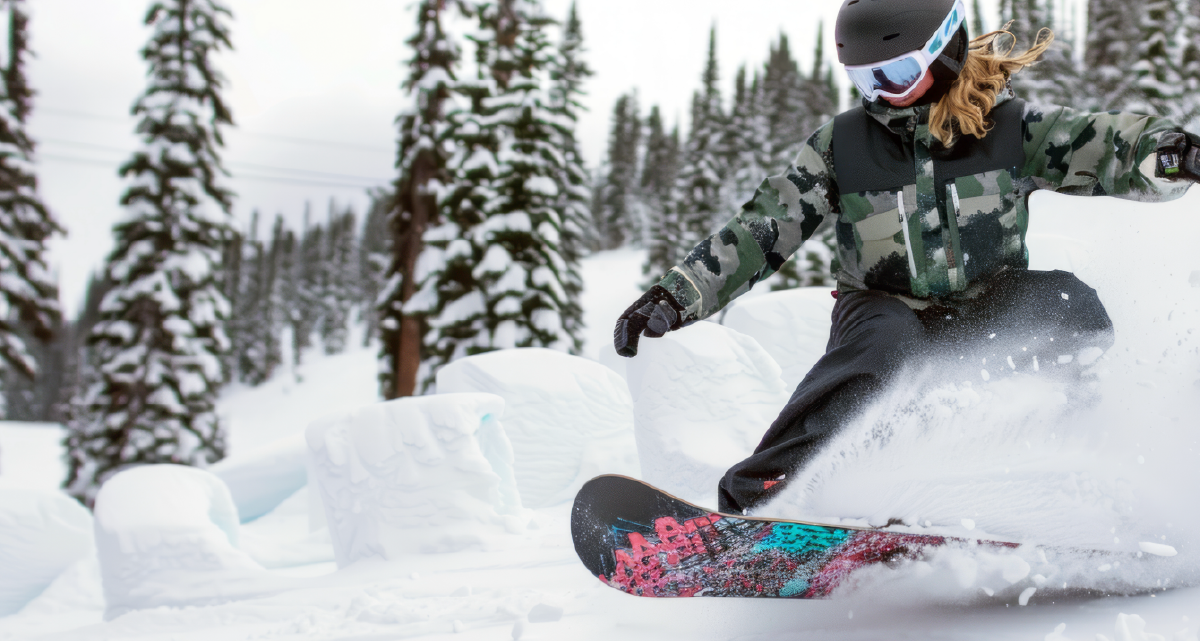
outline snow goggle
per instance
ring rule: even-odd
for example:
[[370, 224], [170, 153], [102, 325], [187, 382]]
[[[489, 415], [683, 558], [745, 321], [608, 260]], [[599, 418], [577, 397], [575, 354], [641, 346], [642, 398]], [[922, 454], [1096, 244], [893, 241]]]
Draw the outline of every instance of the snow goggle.
[[860, 92], [867, 100], [872, 101], [881, 96], [892, 98], [904, 98], [924, 79], [932, 62], [936, 60], [966, 19], [964, 0], [956, 0], [952, 10], [923, 48], [892, 59], [866, 65], [845, 66], [848, 75]]

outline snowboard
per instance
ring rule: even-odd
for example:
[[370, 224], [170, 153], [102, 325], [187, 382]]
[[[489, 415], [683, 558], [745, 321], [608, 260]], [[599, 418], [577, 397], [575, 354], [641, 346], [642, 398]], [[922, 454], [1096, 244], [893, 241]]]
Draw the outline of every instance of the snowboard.
[[949, 545], [982, 545], [1015, 549], [1016, 543], [972, 540], [794, 521], [723, 514], [697, 506], [633, 478], [605, 474], [586, 483], [577, 494], [572, 511], [572, 535], [577, 555], [590, 572], [610, 587], [641, 597], [743, 597], [812, 599], [827, 597], [856, 569], [875, 564], [892, 564], [908, 559], [919, 559], [931, 549]]

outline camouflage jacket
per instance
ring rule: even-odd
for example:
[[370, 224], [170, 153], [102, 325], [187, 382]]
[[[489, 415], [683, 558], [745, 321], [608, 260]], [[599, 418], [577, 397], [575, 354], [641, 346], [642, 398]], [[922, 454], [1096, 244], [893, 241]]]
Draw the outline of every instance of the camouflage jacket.
[[1061, 107], [1034, 106], [1015, 99], [1010, 90], [999, 97], [992, 113], [994, 127], [982, 141], [963, 136], [949, 151], [928, 132], [928, 106], [896, 109], [870, 102], [819, 127], [786, 172], [765, 179], [754, 196], [722, 230], [701, 242], [659, 282], [685, 307], [684, 321], [707, 318], [779, 268], [828, 216], [833, 216], [838, 243], [835, 273], [840, 291], [879, 289], [897, 295], [916, 308], [933, 301], [949, 305], [980, 290], [976, 286], [1006, 268], [1027, 268], [1028, 195], [1041, 188], [1076, 195], [1106, 195], [1146, 201], [1162, 201], [1180, 197], [1191, 183], [1154, 178], [1157, 139], [1164, 132], [1182, 130], [1168, 119], [1121, 113], [1088, 114]]

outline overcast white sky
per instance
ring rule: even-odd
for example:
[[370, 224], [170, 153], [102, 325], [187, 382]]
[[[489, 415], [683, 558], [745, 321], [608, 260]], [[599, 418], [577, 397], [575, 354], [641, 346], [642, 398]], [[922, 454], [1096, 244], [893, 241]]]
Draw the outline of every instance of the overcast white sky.
[[[403, 44], [414, 29], [413, 0], [225, 0], [235, 16], [231, 24], [234, 50], [217, 61], [228, 81], [225, 93], [237, 126], [227, 131], [224, 159], [233, 176], [227, 183], [238, 194], [234, 210], [238, 226], [247, 224], [254, 209], [268, 219], [280, 212], [297, 228], [309, 202], [315, 222], [324, 220], [331, 198], [364, 212], [367, 187], [386, 184], [394, 176], [394, 120], [402, 105], [400, 86], [408, 53]], [[38, 0], [28, 3], [33, 57], [27, 69], [36, 95], [29, 131], [37, 142], [40, 187], [43, 198], [69, 230], [69, 237], [53, 241], [51, 259], [58, 271], [63, 305], [72, 315], [80, 303], [89, 271], [98, 270], [112, 245], [111, 227], [122, 214], [118, 200], [125, 186], [115, 171], [138, 145], [129, 108], [144, 87], [146, 66], [138, 54], [149, 33], [141, 24], [149, 0]], [[717, 27], [723, 91], [728, 99], [737, 66], [762, 64], [772, 40], [785, 31], [803, 68], [810, 67], [818, 21], [826, 21], [826, 57], [836, 61], [830, 35], [840, 0], [578, 0], [590, 65], [597, 72], [588, 85], [590, 111], [582, 116], [579, 134], [589, 166], [597, 166], [605, 150], [609, 111], [618, 94], [637, 87], [643, 111], [658, 103], [671, 123], [687, 113], [691, 93], [698, 87], [711, 24]], [[543, 0], [551, 16], [565, 17], [569, 0]]]

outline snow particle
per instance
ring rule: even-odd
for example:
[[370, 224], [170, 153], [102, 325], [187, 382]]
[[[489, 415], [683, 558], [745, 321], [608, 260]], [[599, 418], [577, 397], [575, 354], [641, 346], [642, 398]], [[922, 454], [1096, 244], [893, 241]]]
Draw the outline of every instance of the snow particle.
[[974, 529], [976, 524], [972, 519], [962, 519], [961, 522], [964, 528], [969, 531]]
[[1033, 587], [1029, 587], [1024, 590], [1020, 595], [1018, 599], [1019, 605], [1023, 607], [1028, 605], [1030, 598], [1037, 592], [1037, 588]]
[[995, 591], [992, 589], [988, 587], [984, 586], [985, 587], [981, 587], [981, 589], [984, 593], [986, 596], [990, 597], [994, 596]]
[[1069, 300], [1069, 295], [1065, 292], [1061, 294], [1063, 300]]
[[981, 376], [982, 378], [985, 382], [990, 380], [990, 376], [989, 372], [985, 369], [986, 370], [981, 370]]
[[1177, 555], [1176, 549], [1171, 546], [1163, 544], [1150, 542], [1140, 542], [1139, 547], [1141, 551], [1151, 555], [1163, 557], [1172, 557]]
[[1137, 459], [1138, 464], [1144, 464], [1145, 462], [1145, 457], [1140, 455], [1139, 455]]

